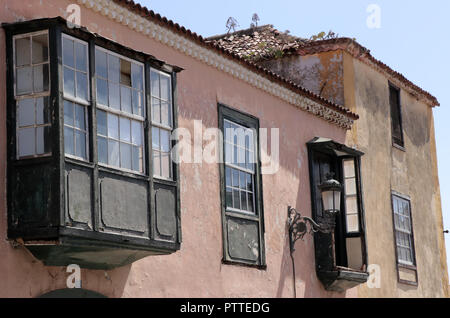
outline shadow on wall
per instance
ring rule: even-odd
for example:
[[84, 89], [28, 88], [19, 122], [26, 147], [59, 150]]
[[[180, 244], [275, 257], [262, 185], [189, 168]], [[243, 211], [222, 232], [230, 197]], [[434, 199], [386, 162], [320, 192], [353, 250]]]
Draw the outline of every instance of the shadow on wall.
[[[35, 258], [24, 246], [13, 247], [7, 243], [9, 247], [3, 246], [7, 251], [6, 262], [0, 268], [7, 276], [4, 282], [4, 297], [37, 297], [52, 298], [50, 297], [65, 298], [123, 297], [125, 287], [130, 276], [132, 265], [128, 265], [111, 270], [96, 270], [80, 269], [81, 288], [69, 289], [67, 282], [73, 278], [74, 271], [67, 271], [67, 267], [60, 267], [46, 266]], [[2, 294], [0, 291], [0, 298]]]

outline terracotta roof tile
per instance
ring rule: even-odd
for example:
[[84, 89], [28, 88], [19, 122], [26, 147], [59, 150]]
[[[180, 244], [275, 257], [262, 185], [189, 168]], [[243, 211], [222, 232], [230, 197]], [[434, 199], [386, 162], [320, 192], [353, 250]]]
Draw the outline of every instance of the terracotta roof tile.
[[356, 120], [360, 117], [357, 114], [350, 111], [349, 109], [328, 100], [287, 79], [280, 76], [269, 70], [262, 67], [246, 58], [240, 56], [236, 53], [221, 46], [217, 43], [205, 40], [203, 37], [190, 30], [183, 27], [145, 7], [135, 3], [133, 0], [113, 0], [114, 2], [153, 22], [168, 28], [177, 33], [189, 38], [198, 44], [215, 51], [229, 58], [233, 59], [238, 63], [267, 78], [272, 81], [276, 82], [285, 87], [329, 108], [345, 115], [349, 118]]

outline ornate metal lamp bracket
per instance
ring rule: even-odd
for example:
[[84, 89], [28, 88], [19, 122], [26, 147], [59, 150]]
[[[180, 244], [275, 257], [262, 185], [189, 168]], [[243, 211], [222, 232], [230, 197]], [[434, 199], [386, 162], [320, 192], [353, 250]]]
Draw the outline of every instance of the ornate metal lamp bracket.
[[288, 219], [289, 233], [290, 253], [293, 254], [295, 250], [294, 246], [295, 246], [296, 241], [300, 239], [302, 240], [306, 233], [314, 233], [318, 232], [325, 233], [330, 233], [331, 229], [324, 228], [318, 224], [311, 218], [306, 216], [302, 216], [295, 208], [288, 207]]

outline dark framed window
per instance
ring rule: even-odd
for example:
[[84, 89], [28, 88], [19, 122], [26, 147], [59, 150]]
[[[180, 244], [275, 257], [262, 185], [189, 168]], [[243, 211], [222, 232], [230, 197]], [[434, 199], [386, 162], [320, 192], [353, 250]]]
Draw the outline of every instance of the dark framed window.
[[417, 276], [415, 252], [411, 208], [411, 204], [409, 198], [406, 197], [397, 193], [392, 193], [392, 205], [394, 229], [394, 239], [395, 245], [398, 276], [400, 282], [402, 282], [417, 285]]
[[[179, 191], [179, 166], [169, 157], [174, 144], [170, 134], [177, 128], [176, 75], [181, 69], [92, 33], [83, 28], [69, 28], [63, 18], [50, 18], [2, 25], [6, 31], [7, 89], [8, 175], [8, 237], [44, 241], [51, 237], [54, 242], [63, 237], [78, 242], [80, 265], [99, 267], [115, 267], [125, 253], [130, 263], [134, 258], [134, 248], [144, 251], [138, 258], [155, 253], [170, 254], [179, 249], [181, 242]], [[97, 246], [99, 250], [108, 245], [122, 249], [123, 254], [108, 255], [109, 260], [89, 256], [82, 251]], [[164, 160], [164, 175], [156, 171], [155, 154], [168, 157]], [[167, 133], [163, 137], [153, 132], [152, 126], [157, 121]], [[46, 263], [65, 262], [63, 257], [56, 259], [45, 259]], [[156, 118], [156, 102], [152, 103], [152, 97], [159, 102], [159, 112]], [[46, 257], [53, 254], [47, 251], [35, 254]], [[29, 193], [29, 200], [23, 200], [23, 193]], [[157, 152], [153, 144], [163, 144]], [[44, 248], [53, 249], [50, 244]]]
[[[325, 138], [316, 137], [307, 144], [308, 148], [312, 211], [313, 219], [320, 223], [325, 224], [335, 222], [334, 236], [328, 233], [316, 233], [314, 237], [314, 244], [316, 260], [316, 271], [319, 278], [328, 290], [341, 291], [365, 282], [368, 276], [367, 269], [367, 252], [364, 217], [361, 174], [360, 169], [362, 152]], [[343, 185], [340, 212], [335, 218], [323, 212], [323, 205], [319, 185], [331, 175]], [[342, 271], [346, 272], [346, 279], [336, 280]]]
[[403, 129], [402, 125], [401, 104], [400, 93], [400, 89], [399, 89], [391, 84], [389, 84], [389, 93], [390, 109], [391, 117], [392, 135], [392, 139], [393, 145], [404, 147]]
[[262, 193], [262, 187], [259, 160], [259, 145], [258, 141], [259, 125], [258, 119], [223, 105], [219, 104], [219, 127], [223, 135], [221, 170], [222, 217], [223, 227], [223, 259], [225, 263], [234, 263], [257, 266], [263, 268], [265, 267], [264, 236]]

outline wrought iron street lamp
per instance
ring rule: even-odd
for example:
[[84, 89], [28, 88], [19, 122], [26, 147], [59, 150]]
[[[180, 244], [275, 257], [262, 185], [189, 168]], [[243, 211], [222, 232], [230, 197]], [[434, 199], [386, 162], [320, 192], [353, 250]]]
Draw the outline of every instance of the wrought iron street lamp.
[[[295, 251], [294, 246], [296, 241], [303, 238], [306, 233], [313, 233], [317, 232], [326, 233], [333, 233], [335, 226], [335, 218], [340, 209], [342, 186], [339, 181], [332, 178], [332, 174], [327, 175], [327, 180], [318, 186], [321, 192], [322, 204], [323, 210], [331, 219], [329, 223], [316, 223], [311, 217], [303, 216], [294, 208], [288, 206], [288, 217], [289, 233], [290, 249], [291, 255]], [[309, 224], [309, 230], [307, 229]]]

